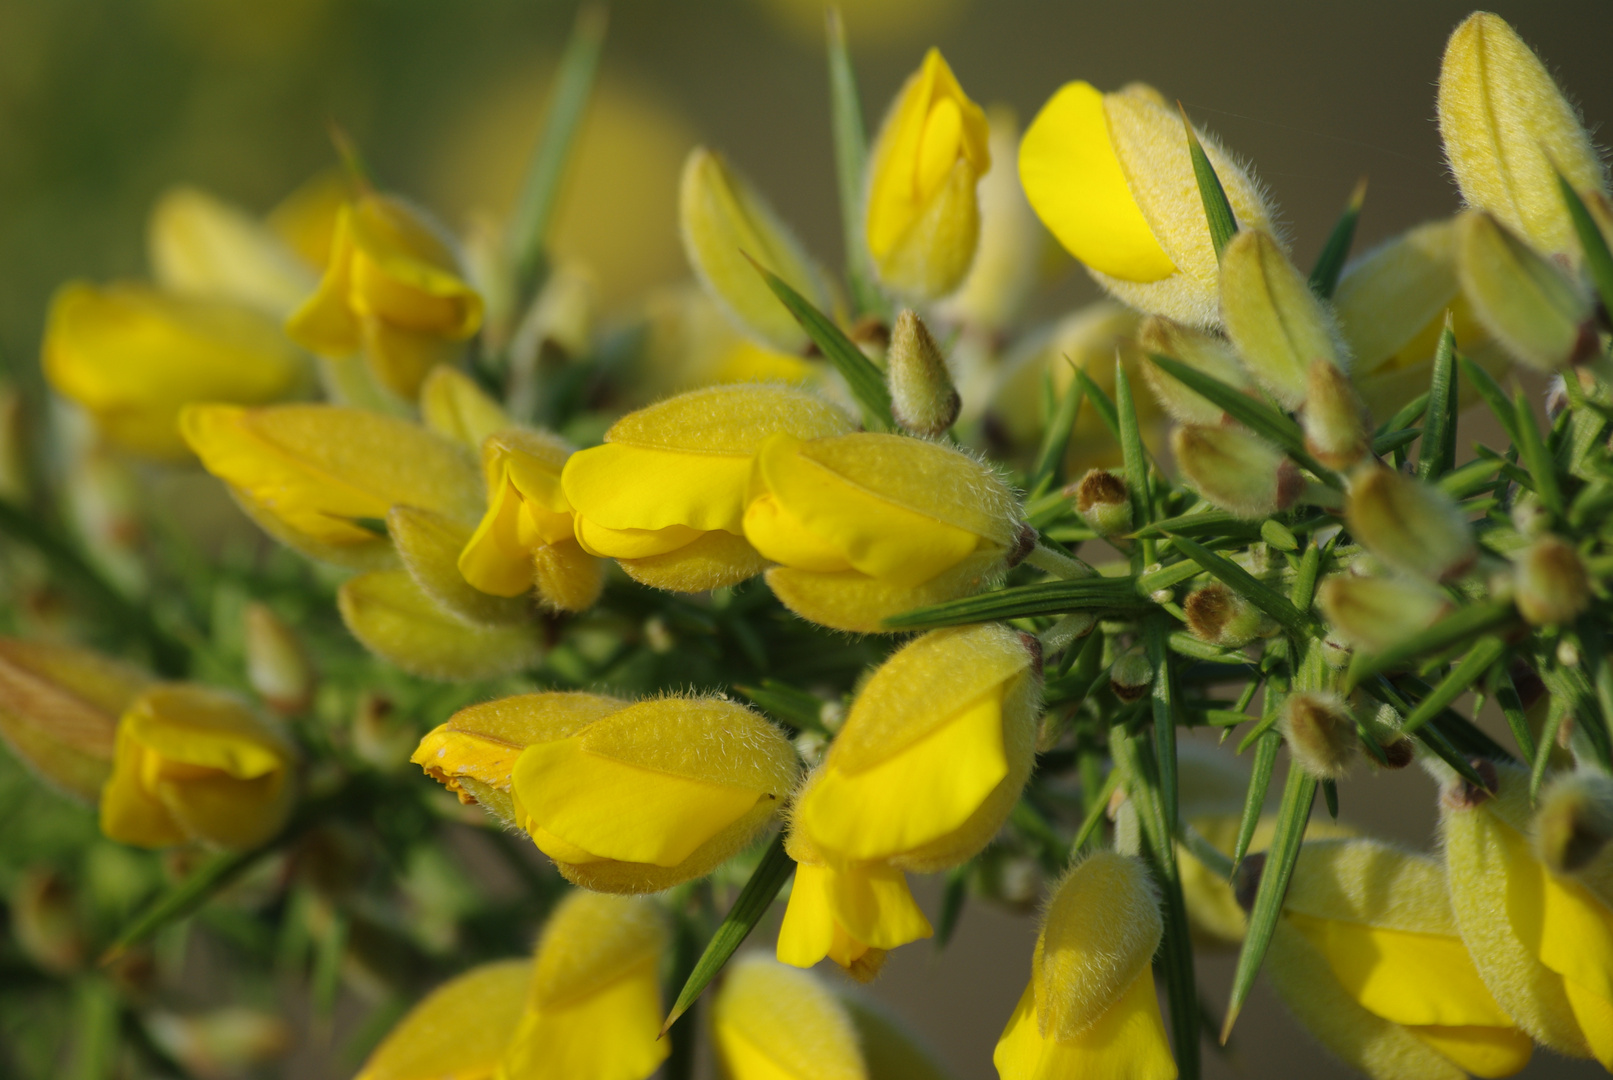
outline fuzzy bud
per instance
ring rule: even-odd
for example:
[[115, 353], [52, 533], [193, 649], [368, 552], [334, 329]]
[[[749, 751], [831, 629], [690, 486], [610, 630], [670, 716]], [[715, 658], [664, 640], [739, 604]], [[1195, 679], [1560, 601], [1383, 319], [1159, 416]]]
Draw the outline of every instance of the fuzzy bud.
[[1332, 321], [1304, 278], [1267, 232], [1248, 229], [1237, 234], [1227, 245], [1222, 255], [1221, 308], [1227, 332], [1253, 378], [1284, 406], [1295, 410], [1305, 403], [1309, 388], [1309, 370], [1314, 360], [1340, 367], [1343, 362]]
[[1183, 606], [1191, 632], [1201, 640], [1226, 648], [1241, 648], [1257, 638], [1274, 632], [1276, 628], [1272, 621], [1243, 597], [1222, 583], [1216, 582], [1195, 590], [1187, 596]]
[[1107, 537], [1127, 533], [1132, 527], [1132, 509], [1129, 493], [1124, 480], [1114, 470], [1090, 469], [1076, 486], [1074, 494], [1075, 508], [1085, 523], [1101, 536]]
[[1352, 715], [1346, 703], [1334, 694], [1315, 692], [1301, 692], [1290, 695], [1283, 704], [1277, 725], [1288, 743], [1295, 764], [1316, 780], [1341, 779], [1347, 773], [1357, 754], [1357, 736]]
[[1533, 824], [1533, 838], [1536, 852], [1544, 863], [1555, 873], [1573, 873], [1585, 869], [1606, 852], [1613, 837], [1613, 777], [1583, 770], [1559, 777], [1543, 790]]
[[1513, 357], [1540, 371], [1553, 372], [1594, 354], [1597, 346], [1591, 298], [1575, 279], [1488, 213], [1472, 210], [1457, 218], [1456, 266], [1463, 291], [1479, 322]]
[[940, 349], [922, 319], [912, 309], [903, 309], [895, 323], [887, 356], [887, 376], [895, 419], [904, 430], [917, 435], [935, 437], [944, 433], [957, 419], [961, 405], [961, 399], [953, 383]]
[[[1221, 337], [1154, 315], [1146, 320], [1138, 330], [1137, 342], [1144, 351], [1176, 360], [1237, 389], [1252, 390], [1252, 383], [1233, 349]], [[1223, 422], [1225, 414], [1221, 407], [1198, 394], [1154, 364], [1141, 364], [1141, 369], [1150, 388], [1166, 412], [1179, 423], [1215, 426]]]
[[1308, 392], [1302, 418], [1307, 450], [1324, 465], [1335, 470], [1347, 470], [1367, 455], [1370, 449], [1369, 433], [1364, 406], [1348, 377], [1334, 364], [1316, 358], [1309, 366], [1307, 382]]
[[1241, 517], [1253, 519], [1265, 517], [1291, 507], [1303, 491], [1304, 481], [1298, 470], [1284, 454], [1257, 436], [1239, 428], [1190, 425], [1177, 428], [1172, 434], [1172, 450], [1183, 475], [1202, 496], [1216, 506]]
[[1458, 503], [1444, 491], [1387, 468], [1377, 467], [1364, 470], [1352, 478], [1346, 505], [1346, 517], [1350, 533], [1380, 560], [1395, 569], [1434, 581], [1445, 581], [1459, 576], [1472, 566], [1478, 554], [1472, 531]]
[[1142, 651], [1133, 649], [1116, 659], [1110, 670], [1110, 689], [1122, 700], [1128, 702], [1138, 700], [1148, 692], [1154, 680], [1153, 668]]
[[297, 713], [308, 707], [313, 687], [313, 676], [306, 654], [291, 628], [267, 606], [260, 603], [252, 603], [244, 610], [245, 648], [248, 679], [254, 689], [271, 709], [286, 716]]
[[1538, 626], [1563, 624], [1571, 621], [1588, 607], [1590, 599], [1589, 577], [1583, 560], [1573, 545], [1556, 536], [1548, 534], [1534, 541], [1531, 545], [1514, 555], [1515, 599], [1518, 609], [1527, 621]]
[[1331, 627], [1350, 645], [1374, 651], [1381, 651], [1430, 626], [1450, 609], [1450, 602], [1442, 591], [1417, 579], [1355, 576], [1350, 574], [1339, 574], [1325, 578], [1317, 592], [1317, 600]]

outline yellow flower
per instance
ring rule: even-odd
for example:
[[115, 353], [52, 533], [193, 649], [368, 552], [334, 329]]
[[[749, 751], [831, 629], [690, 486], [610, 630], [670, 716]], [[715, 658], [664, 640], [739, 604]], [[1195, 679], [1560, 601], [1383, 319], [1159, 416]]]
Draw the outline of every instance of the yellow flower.
[[723, 1075], [731, 1080], [866, 1080], [870, 1075], [859, 1045], [858, 1032], [845, 1006], [812, 975], [776, 963], [762, 955], [750, 954], [730, 963], [712, 1004], [711, 1031]]
[[918, 71], [907, 80], [892, 105], [870, 152], [865, 226], [866, 242], [879, 278], [889, 288], [916, 301], [933, 300], [952, 292], [962, 283], [973, 261], [980, 231], [976, 183], [990, 168], [989, 130], [984, 112], [964, 92], [938, 50], [931, 48]]
[[488, 487], [488, 511], [458, 558], [458, 566], [466, 581], [481, 591], [499, 596], [518, 596], [534, 588], [543, 605], [561, 611], [581, 611], [593, 605], [603, 586], [602, 563], [581, 549], [575, 535], [574, 516], [561, 485], [562, 469], [573, 450], [558, 438], [536, 431], [511, 429], [490, 438], [483, 445], [483, 465]]
[[1341, 368], [1346, 360], [1335, 343], [1332, 320], [1303, 277], [1267, 231], [1252, 228], [1240, 231], [1224, 248], [1221, 269], [1221, 309], [1226, 331], [1249, 374], [1287, 409], [1297, 410], [1307, 402], [1309, 369], [1317, 360]]
[[1557, 186], [1555, 171], [1559, 169], [1577, 191], [1608, 195], [1607, 178], [1602, 161], [1572, 106], [1566, 100], [1541, 61], [1503, 18], [1487, 12], [1474, 12], [1452, 33], [1442, 60], [1438, 88], [1438, 123], [1451, 170], [1469, 207], [1485, 209], [1547, 253], [1580, 257], [1577, 236]]
[[1464, 942], [1489, 990], [1520, 1027], [1541, 1044], [1571, 1056], [1596, 1058], [1605, 1068], [1613, 1069], [1613, 897], [1595, 892], [1584, 881], [1552, 872], [1537, 856], [1529, 841], [1531, 810], [1526, 772], [1497, 764], [1498, 794], [1491, 799], [1452, 780], [1440, 804], [1452, 908]]
[[281, 733], [230, 696], [194, 685], [158, 685], [144, 692], [130, 704], [118, 723], [113, 770], [100, 796], [101, 831], [112, 840], [144, 847], [161, 847], [195, 841], [233, 850], [247, 850], [269, 840], [283, 825], [294, 801], [294, 748]]
[[500, 404], [478, 386], [468, 375], [452, 367], [438, 366], [422, 383], [419, 402], [422, 423], [427, 429], [461, 444], [479, 454], [487, 438], [515, 425]]
[[[1203, 328], [1218, 324], [1219, 270], [1194, 172], [1182, 118], [1154, 89], [1137, 83], [1106, 95], [1085, 82], [1071, 82], [1058, 90], [1028, 127], [1019, 152], [1019, 170], [1025, 192], [1037, 214], [1069, 252], [1086, 265], [1098, 282], [1114, 296], [1139, 310]], [[1272, 230], [1271, 210], [1257, 183], [1211, 136], [1199, 131], [1199, 139], [1224, 188], [1241, 228]]]
[[0, 737], [16, 757], [57, 788], [87, 802], [96, 799], [111, 770], [117, 720], [134, 698], [153, 681], [150, 676], [132, 667], [81, 648], [46, 642], [0, 638]]
[[758, 552], [781, 565], [768, 571], [767, 580], [780, 601], [803, 618], [839, 629], [866, 632], [880, 631], [884, 618], [918, 606], [974, 593], [1006, 568], [1019, 537], [1018, 507], [1010, 491], [990, 469], [959, 450], [899, 435], [857, 433], [806, 441], [782, 432], [763, 443], [757, 456], [753, 495], [743, 517], [745, 536]]
[[1129, 1080], [1173, 1080], [1177, 1075], [1160, 1014], [1150, 964], [1164, 931], [1157, 900], [1145, 867], [1135, 859], [1101, 851], [1082, 861], [1067, 874], [1048, 906], [1032, 959], [1032, 977], [996, 1046], [993, 1059], [1002, 1080], [1074, 1080], [1078, 1077], [1125, 1077]]
[[779, 352], [740, 333], [704, 290], [696, 288], [676, 288], [652, 293], [645, 305], [645, 336], [642, 367], [632, 380], [636, 399], [645, 401], [706, 386], [750, 382], [773, 382], [815, 387], [823, 382], [824, 364], [796, 355]]
[[179, 294], [232, 301], [252, 306], [280, 319], [297, 306], [315, 286], [315, 278], [294, 251], [267, 226], [238, 208], [197, 189], [179, 186], [166, 192], [153, 208], [148, 228], [148, 249], [154, 277], [163, 288]]
[[755, 453], [770, 436], [782, 434], [805, 439], [842, 434], [852, 427], [842, 412], [808, 392], [770, 385], [744, 384], [692, 391], [622, 417], [606, 433], [603, 445], [572, 454], [562, 472], [562, 489], [574, 512], [577, 541], [591, 555], [615, 558], [629, 575], [646, 584], [675, 591], [695, 592], [743, 581], [759, 572], [766, 563], [742, 535], [745, 508]]
[[1283, 1001], [1330, 1051], [1375, 1080], [1459, 1080], [1466, 1073], [1488, 1078], [1510, 1076], [1528, 1063], [1533, 1046], [1487, 989], [1457, 930], [1441, 868], [1435, 861], [1370, 839], [1307, 843], [1300, 853], [1267, 963], [1267, 972]]
[[659, 969], [668, 934], [660, 910], [648, 901], [573, 891], [555, 908], [540, 938], [522, 1017], [510, 1045], [493, 1076], [497, 1080], [647, 1080], [669, 1053], [669, 1041], [658, 1038], [662, 1021]]
[[180, 430], [207, 470], [225, 482], [247, 513], [272, 536], [311, 557], [364, 568], [392, 561], [391, 544], [371, 526], [399, 504], [430, 510], [472, 524], [482, 515], [482, 485], [469, 454], [446, 439], [400, 419], [356, 409], [322, 405], [292, 405], [249, 410], [227, 405], [195, 405], [183, 410]]
[[533, 968], [527, 959], [490, 962], [473, 968], [439, 986], [414, 1006], [392, 1029], [366, 1060], [354, 1080], [491, 1080], [520, 1023]]
[[175, 420], [188, 403], [210, 401], [258, 404], [290, 396], [303, 387], [308, 375], [304, 358], [267, 315], [233, 302], [176, 297], [133, 282], [100, 287], [76, 281], [60, 288], [51, 302], [42, 350], [43, 371], [54, 390], [88, 410], [102, 433], [119, 447], [161, 460], [183, 458], [187, 451]]
[[[337, 593], [337, 605], [345, 626], [366, 648], [405, 671], [427, 678], [448, 681], [479, 679], [510, 674], [536, 665], [542, 658], [543, 647], [539, 629], [518, 612], [514, 618], [473, 620], [455, 612], [444, 600], [443, 592], [434, 595], [425, 590], [422, 580], [431, 580], [416, 566], [411, 571], [381, 570], [360, 574], [344, 582]], [[391, 528], [400, 520], [397, 509], [387, 519]]]
[[886, 950], [930, 934], [930, 927], [908, 893], [903, 871], [932, 872], [959, 864], [983, 848], [1004, 822], [1030, 773], [1040, 696], [1039, 659], [1022, 634], [995, 623], [925, 633], [892, 655], [863, 686], [827, 756], [797, 796], [788, 846], [800, 865], [777, 945], [780, 961], [808, 967], [827, 955], [846, 968], [877, 966], [879, 956], [863, 960], [871, 950]]
[[286, 329], [292, 338], [319, 355], [339, 360], [363, 351], [377, 379], [399, 395], [413, 400], [423, 379], [436, 364], [451, 360], [458, 345], [480, 328], [483, 308], [481, 297], [462, 277], [453, 250], [420, 213], [399, 199], [367, 192], [344, 206], [338, 215], [329, 258], [317, 290], [289, 318]]

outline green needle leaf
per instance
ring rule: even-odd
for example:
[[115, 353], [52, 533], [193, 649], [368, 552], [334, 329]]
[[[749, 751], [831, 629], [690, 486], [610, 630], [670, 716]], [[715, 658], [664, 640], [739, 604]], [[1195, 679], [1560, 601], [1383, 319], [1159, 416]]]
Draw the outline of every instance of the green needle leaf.
[[1310, 289], [1319, 297], [1325, 300], [1331, 298], [1348, 257], [1367, 189], [1367, 179], [1363, 176], [1357, 183], [1344, 210], [1328, 237], [1309, 278]]
[[1120, 782], [1121, 774], [1119, 769], [1111, 769], [1081, 825], [1070, 847], [1070, 859], [1076, 858], [1090, 840], [1105, 817], [1110, 801]]
[[1151, 704], [1162, 815], [1174, 834], [1178, 818], [1179, 795], [1178, 790], [1176, 728], [1171, 653], [1167, 646], [1168, 617], [1163, 614], [1146, 620], [1144, 627], [1145, 649], [1155, 676], [1151, 690]]
[[1536, 494], [1554, 517], [1561, 518], [1564, 511], [1564, 501], [1557, 481], [1555, 463], [1543, 439], [1527, 397], [1520, 390], [1514, 400], [1513, 407], [1516, 424], [1514, 439], [1521, 461], [1530, 474]]
[[967, 896], [967, 886], [973, 867], [973, 862], [968, 862], [947, 872], [943, 891], [940, 915], [937, 921], [934, 941], [937, 951], [943, 950], [950, 941], [960, 920]]
[[1232, 856], [1234, 870], [1245, 858], [1263, 812], [1277, 756], [1282, 740], [1278, 731], [1267, 729], [1255, 742], [1251, 775]]
[[1535, 741], [1524, 709], [1510, 673], [1505, 665], [1497, 665], [1492, 672], [1493, 689], [1491, 693], [1500, 708], [1524, 760], [1532, 762], [1535, 758]]
[[1401, 666], [1421, 656], [1438, 652], [1460, 643], [1466, 639], [1496, 630], [1516, 617], [1512, 603], [1506, 599], [1466, 605], [1397, 645], [1375, 655], [1358, 653], [1353, 659], [1347, 675], [1345, 690], [1351, 690], [1371, 676]]
[[1449, 471], [1454, 462], [1456, 447], [1456, 419], [1459, 408], [1454, 357], [1456, 345], [1451, 314], [1447, 310], [1444, 326], [1434, 358], [1426, 417], [1420, 446], [1417, 475], [1426, 482], [1434, 482]]
[[[1132, 509], [1132, 521], [1139, 526], [1145, 525], [1152, 520], [1152, 506], [1149, 489], [1147, 460], [1142, 441], [1138, 419], [1129, 380], [1118, 355], [1115, 362], [1116, 388], [1115, 402], [1125, 476]], [[1144, 553], [1144, 563], [1152, 561], [1151, 550]], [[1151, 548], [1151, 543], [1144, 541], [1145, 548]]]
[[846, 256], [846, 274], [857, 313], [888, 315], [888, 305], [873, 279], [862, 220], [863, 192], [866, 168], [867, 145], [861, 99], [846, 40], [843, 22], [838, 8], [830, 7], [827, 13], [827, 52], [831, 115], [838, 191]]
[[1236, 219], [1220, 180], [1207, 156], [1183, 106], [1178, 102], [1189, 145], [1191, 159], [1213, 246], [1218, 260], [1226, 245], [1238, 231]]
[[1172, 542], [1176, 549], [1277, 622], [1290, 633], [1300, 637], [1309, 637], [1316, 628], [1314, 620], [1302, 612], [1287, 598], [1268, 585], [1252, 576], [1239, 565], [1183, 536], [1173, 534]]
[[1079, 379], [1072, 379], [1061, 398], [1047, 429], [1028, 483], [1028, 489], [1034, 497], [1044, 492], [1051, 484], [1060, 470], [1085, 393], [1085, 383]]
[[774, 293], [791, 313], [817, 347], [839, 372], [863, 409], [868, 426], [875, 430], [889, 430], [893, 425], [889, 392], [884, 375], [831, 320], [778, 276], [751, 258], [752, 263]]
[[170, 886], [122, 929], [100, 958], [101, 966], [111, 963], [164, 927], [198, 908], [249, 865], [271, 849], [267, 847], [247, 852], [229, 852], [213, 855], [197, 867], [189, 876]]
[[1540, 739], [1531, 763], [1529, 786], [1531, 802], [1535, 802], [1553, 750], [1556, 746], [1562, 726], [1570, 711], [1568, 702], [1554, 695], [1550, 702], [1547, 717], [1542, 727]]
[[1093, 577], [1045, 582], [1011, 588], [916, 609], [883, 620], [887, 628], [901, 630], [921, 630], [981, 621], [1009, 619], [1039, 615], [1059, 615], [1077, 611], [1090, 611], [1108, 614], [1133, 614], [1155, 607], [1138, 592], [1138, 579]]
[[825, 735], [831, 734], [822, 722], [823, 699], [776, 679], [764, 678], [760, 687], [737, 685], [733, 687], [765, 712], [799, 730], [809, 730]]
[[1403, 721], [1402, 732], [1409, 735], [1415, 732], [1463, 694], [1469, 691], [1479, 679], [1504, 654], [1505, 646], [1499, 637], [1485, 636], [1475, 643], [1463, 658], [1414, 709]]
[[714, 933], [690, 974], [665, 1021], [661, 1032], [663, 1036], [695, 1001], [763, 917], [797, 865], [785, 851], [783, 832], [775, 835], [761, 861], [739, 894], [727, 916]]
[[1513, 408], [1504, 390], [1489, 373], [1465, 356], [1458, 354], [1457, 361], [1463, 378], [1474, 387], [1500, 422], [1515, 445], [1518, 440], [1517, 421]]
[[1608, 312], [1613, 313], [1613, 256], [1601, 231], [1579, 195], [1561, 172], [1554, 167], [1558, 185], [1573, 222], [1586, 259], [1586, 264], [1604, 307]]

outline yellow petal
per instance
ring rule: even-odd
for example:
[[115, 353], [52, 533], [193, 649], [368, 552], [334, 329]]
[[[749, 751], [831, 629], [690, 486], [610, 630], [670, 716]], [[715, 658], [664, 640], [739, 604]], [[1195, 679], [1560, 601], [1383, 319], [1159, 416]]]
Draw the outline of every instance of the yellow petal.
[[590, 753], [608, 756], [624, 763], [711, 784], [741, 787], [781, 801], [795, 785], [798, 759], [793, 748], [780, 729], [755, 711], [723, 697], [666, 696], [642, 700], [590, 726], [580, 735], [583, 747]]
[[348, 629], [367, 648], [406, 671], [427, 678], [451, 680], [484, 678], [506, 674], [534, 665], [543, 654], [537, 628], [527, 623], [510, 626], [474, 626], [459, 619], [435, 603], [405, 571], [378, 571], [356, 576], [343, 584], [337, 594], [338, 608]]
[[490, 1080], [518, 1026], [532, 968], [525, 959], [501, 961], [478, 966], [437, 987], [406, 1014], [367, 1059], [354, 1080]]
[[782, 507], [772, 493], [755, 498], [746, 509], [743, 523], [746, 539], [771, 560], [801, 570], [817, 573], [832, 573], [851, 570], [852, 566], [844, 552], [830, 541], [811, 531], [794, 515]]
[[831, 869], [826, 888], [835, 920], [851, 938], [872, 948], [889, 950], [912, 941], [930, 937], [933, 931], [927, 919], [917, 905], [900, 870], [877, 864], [852, 864], [840, 869]]
[[743, 537], [721, 531], [696, 534], [694, 539], [668, 552], [638, 557], [617, 559], [621, 569], [636, 581], [651, 587], [680, 592], [698, 592], [738, 584], [765, 570], [767, 562]]
[[797, 865], [790, 894], [777, 939], [776, 955], [781, 962], [798, 967], [811, 967], [829, 955], [834, 944], [837, 926], [830, 897], [830, 888], [834, 871], [825, 865], [802, 862]]
[[1001, 576], [1005, 564], [1001, 552], [994, 548], [976, 551], [957, 565], [917, 587], [904, 587], [851, 570], [829, 574], [780, 566], [767, 571], [767, 582], [779, 600], [797, 615], [825, 626], [856, 633], [890, 632], [882, 620], [905, 611], [976, 593]]
[[552, 1011], [575, 1005], [637, 971], [647, 962], [652, 964], [666, 946], [667, 926], [661, 910], [652, 902], [598, 894], [568, 892], [545, 924], [537, 949], [530, 999], [538, 1009]]
[[1604, 997], [1573, 982], [1565, 980], [1564, 987], [1571, 1008], [1592, 1056], [1607, 1070], [1613, 1071], [1613, 1003]]
[[575, 520], [576, 539], [583, 550], [594, 556], [636, 560], [677, 552], [710, 534], [688, 526], [676, 524], [657, 529], [615, 529], [600, 525], [588, 517], [579, 514]]
[[99, 806], [99, 825], [103, 834], [114, 841], [149, 848], [165, 847], [185, 842], [189, 838], [163, 804], [147, 787], [141, 776], [145, 750], [125, 731], [120, 730], [117, 739], [119, 751], [114, 759], [113, 770], [102, 791]]
[[698, 531], [719, 530], [740, 533], [751, 463], [749, 456], [679, 452], [608, 443], [574, 454], [566, 464], [562, 481], [566, 498], [581, 516], [593, 525], [615, 530], [661, 530], [675, 525]]
[[604, 564], [581, 549], [573, 538], [541, 546], [533, 554], [533, 574], [539, 600], [548, 607], [560, 611], [578, 612], [588, 609], [599, 599], [604, 583]]
[[1101, 1023], [1134, 991], [1135, 980], [1146, 974], [1164, 929], [1147, 869], [1138, 859], [1111, 852], [1098, 852], [1076, 865], [1059, 885], [1048, 908], [1033, 960], [1037, 1021], [1043, 1034], [1067, 1041]]
[[773, 385], [743, 384], [710, 387], [681, 394], [621, 417], [606, 433], [607, 443], [683, 452], [752, 456], [768, 437], [781, 431], [805, 440], [848, 433], [853, 427], [844, 412], [817, 395], [800, 389]]
[[438, 367], [422, 384], [419, 399], [422, 422], [429, 429], [478, 452], [487, 438], [513, 426], [503, 407], [490, 396], [469, 376], [452, 367]]
[[354, 247], [350, 302], [357, 315], [374, 314], [402, 328], [456, 340], [467, 338], [481, 326], [482, 298], [457, 274], [454, 254], [419, 214], [400, 201], [386, 196], [367, 195], [354, 202], [351, 223]]
[[[509, 597], [519, 594], [490, 595], [490, 591], [477, 588], [462, 571], [463, 552], [473, 534], [468, 526], [435, 512], [411, 506], [395, 505], [387, 515], [387, 531], [405, 567], [422, 591], [439, 605], [460, 619], [479, 626], [508, 626], [530, 621], [532, 613], [529, 605]], [[530, 580], [531, 557], [524, 560]]]
[[500, 480], [491, 496], [488, 510], [459, 553], [456, 566], [464, 580], [481, 592], [501, 597], [517, 597], [532, 588], [532, 556], [519, 539], [522, 500], [518, 491], [505, 475]]
[[1027, 129], [1019, 150], [1019, 171], [1026, 195], [1042, 220], [1069, 252], [1087, 265], [1115, 277], [1138, 282], [1158, 281], [1177, 270], [1155, 237], [1133, 195], [1111, 141], [1102, 93], [1083, 80], [1066, 84], [1051, 97]]
[[165, 192], [152, 209], [147, 236], [153, 275], [162, 288], [186, 294], [238, 301], [279, 316], [293, 309], [314, 287], [316, 281], [292, 251], [267, 227], [237, 208], [193, 187], [177, 187]]
[[1081, 1035], [1065, 1040], [1046, 1038], [1039, 1033], [1032, 987], [1027, 985], [992, 1057], [1002, 1080], [1061, 1080], [1074, 1076], [1086, 1080], [1174, 1080], [1178, 1073], [1166, 1038], [1150, 970], [1145, 966], [1120, 999]]
[[596, 992], [565, 1007], [529, 1009], [495, 1075], [500, 1080], [575, 1080], [581, 1076], [595, 1080], [647, 1080], [670, 1052], [669, 1040], [658, 1038], [662, 1017], [656, 961], [653, 957]]
[[230, 696], [187, 685], [157, 686], [138, 697], [120, 722], [135, 740], [167, 760], [218, 771], [239, 780], [259, 777], [285, 768], [294, 753], [286, 739]]
[[1470, 1074], [1487, 1079], [1511, 1076], [1522, 1069], [1532, 1057], [1533, 1043], [1525, 1033], [1515, 1027], [1464, 1027], [1419, 1026], [1408, 1029], [1412, 1035], [1422, 1040]]
[[711, 1021], [713, 1040], [726, 1074], [732, 1080], [864, 1080], [867, 1076], [856, 1030], [845, 1007], [815, 978], [753, 953], [730, 964], [722, 986], [712, 1003]]
[[346, 357], [357, 351], [362, 343], [359, 321], [347, 302], [351, 279], [350, 270], [354, 251], [351, 206], [344, 202], [336, 213], [330, 236], [328, 260], [323, 264], [324, 272], [316, 289], [287, 319], [285, 331], [294, 341], [318, 355], [333, 358]]
[[1507, 911], [1520, 940], [1538, 955], [1542, 963], [1563, 976], [1566, 983], [1613, 1004], [1613, 911], [1580, 882], [1553, 874], [1528, 850], [1525, 838], [1507, 827], [1503, 834], [1511, 869], [1508, 879]]

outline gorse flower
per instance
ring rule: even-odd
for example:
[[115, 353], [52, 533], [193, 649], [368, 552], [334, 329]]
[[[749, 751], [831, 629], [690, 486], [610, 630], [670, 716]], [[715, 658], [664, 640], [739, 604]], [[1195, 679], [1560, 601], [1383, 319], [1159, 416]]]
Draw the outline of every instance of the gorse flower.
[[848, 1011], [818, 979], [755, 954], [734, 961], [713, 1003], [711, 1029], [724, 1074], [734, 1080], [865, 1080], [869, 1076], [859, 1044], [858, 1034]]
[[532, 964], [526, 960], [504, 960], [479, 965], [451, 979], [423, 998], [396, 1024], [364, 1063], [354, 1080], [435, 1080], [444, 1076], [480, 1080], [491, 1080], [522, 1018], [525, 997], [532, 978]]
[[317, 278], [286, 242], [267, 224], [199, 189], [180, 186], [165, 193], [153, 207], [148, 227], [148, 249], [154, 277], [162, 288], [177, 294], [237, 302], [253, 306], [276, 318], [283, 318], [313, 290]]

